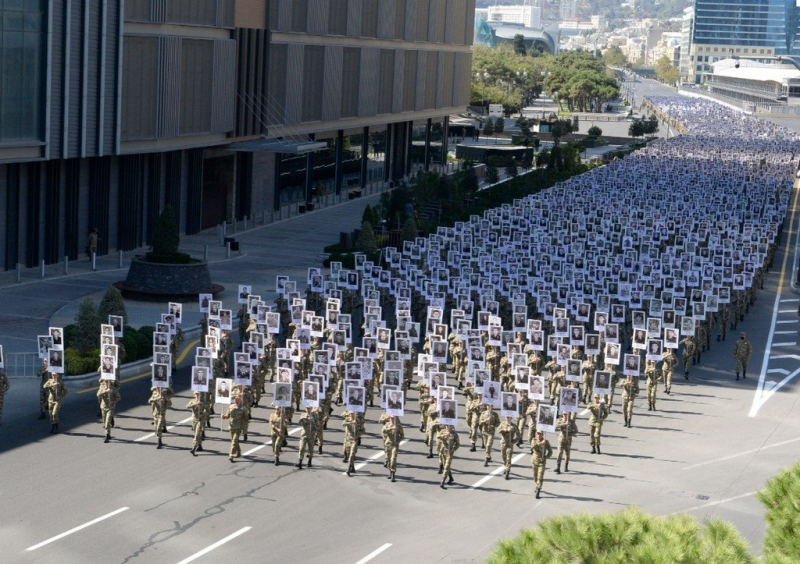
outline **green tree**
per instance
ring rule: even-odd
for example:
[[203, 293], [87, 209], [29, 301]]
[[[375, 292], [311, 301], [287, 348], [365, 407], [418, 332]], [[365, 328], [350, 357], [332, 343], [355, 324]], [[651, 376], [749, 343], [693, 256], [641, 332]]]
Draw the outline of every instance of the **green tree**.
[[521, 161], [521, 165], [524, 169], [529, 170], [533, 167], [533, 151], [526, 151], [523, 155]]
[[516, 34], [513, 38], [512, 42], [512, 46], [515, 53], [523, 56], [527, 55], [527, 50], [524, 39], [524, 36], [520, 34]]
[[515, 161], [512, 159], [506, 168], [506, 175], [510, 178], [516, 178], [518, 175], [518, 169]]
[[104, 295], [99, 306], [98, 311], [99, 318], [101, 323], [107, 324], [109, 315], [123, 316], [123, 325], [127, 325], [128, 319], [126, 308], [120, 291], [111, 285]]
[[402, 241], [414, 241], [419, 234], [419, 230], [416, 222], [413, 218], [409, 218], [405, 223], [402, 230], [401, 235]]
[[355, 245], [357, 250], [364, 253], [371, 254], [376, 253], [378, 249], [377, 241], [375, 235], [372, 225], [369, 221], [363, 221], [360, 232]]
[[558, 119], [550, 123], [550, 131], [555, 144], [558, 145], [562, 137], [574, 132], [574, 121], [567, 119]]
[[494, 134], [494, 120], [490, 117], [488, 117], [484, 125], [483, 134], [485, 136], [493, 136]]
[[564, 51], [549, 61], [548, 70], [544, 83], [544, 90], [558, 102], [563, 109], [565, 105], [569, 111], [589, 111], [600, 112], [605, 103], [617, 97], [619, 93], [619, 88], [615, 78], [602, 59], [587, 51]]
[[622, 68], [630, 68], [631, 65], [627, 57], [619, 46], [614, 45], [606, 50], [603, 55], [603, 60], [609, 67]]
[[672, 63], [669, 57], [664, 55], [656, 62], [655, 69], [656, 76], [658, 80], [667, 84], [674, 85], [680, 80], [680, 72]]
[[496, 165], [491, 162], [487, 164], [485, 172], [485, 180], [490, 184], [496, 184], [499, 180], [499, 172]]
[[180, 239], [177, 217], [174, 209], [168, 204], [163, 210], [156, 223], [154, 230], [152, 247], [153, 249], [153, 254], [165, 257], [176, 255], [179, 249]]
[[497, 139], [496, 136], [503, 133], [504, 131], [505, 125], [505, 121], [503, 117], [500, 117], [496, 119], [494, 126], [494, 130], [496, 143], [497, 143]]
[[800, 554], [800, 502], [800, 462], [791, 467], [782, 471], [767, 482], [765, 489], [758, 493], [757, 497], [765, 507], [767, 527], [763, 543], [763, 550], [765, 561], [769, 564], [789, 564], [797, 561]]
[[628, 133], [630, 137], [637, 138], [645, 135], [645, 125], [643, 119], [636, 119], [630, 124]]
[[657, 117], [653, 113], [644, 123], [644, 133], [648, 135], [655, 135], [659, 130], [659, 122]]
[[81, 355], [86, 355], [93, 351], [98, 349], [100, 345], [100, 326], [101, 322], [97, 307], [93, 299], [86, 297], [79, 305], [78, 313], [75, 318], [75, 326], [71, 340], [68, 345], [81, 353]]
[[367, 205], [364, 210], [362, 217], [362, 224], [365, 220], [374, 226], [380, 224], [381, 218], [377, 208], [378, 206], [372, 207], [374, 206]]
[[464, 197], [472, 198], [479, 189], [479, 181], [472, 161], [465, 161], [458, 175], [457, 181]]
[[598, 137], [602, 136], [603, 133], [601, 128], [595, 125], [592, 125], [587, 132], [588, 135], [594, 137]]
[[701, 524], [691, 516], [683, 515], [660, 517], [646, 514], [634, 507], [618, 513], [594, 515], [582, 514], [548, 518], [533, 528], [523, 530], [518, 537], [500, 542], [488, 559], [489, 564], [518, 564], [538, 562], [566, 563], [571, 562], [648, 562], [659, 563], [676, 562], [714, 564], [754, 564], [757, 560], [749, 553], [747, 543], [731, 524], [718, 520], [711, 520]]

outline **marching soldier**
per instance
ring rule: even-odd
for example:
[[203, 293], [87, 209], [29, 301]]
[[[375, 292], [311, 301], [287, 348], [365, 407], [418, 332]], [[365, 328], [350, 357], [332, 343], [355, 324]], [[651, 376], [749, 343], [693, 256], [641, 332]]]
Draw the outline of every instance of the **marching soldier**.
[[565, 456], [565, 466], [564, 471], [568, 473], [568, 469], [571, 452], [571, 445], [573, 437], [579, 432], [575, 420], [570, 417], [569, 413], [563, 412], [561, 420], [557, 423], [556, 427], [559, 433], [556, 474], [561, 474], [561, 468], [562, 456]]
[[60, 375], [52, 371], [50, 378], [44, 386], [44, 389], [47, 395], [48, 405], [48, 411], [52, 425], [50, 433], [54, 434], [58, 433], [59, 421], [59, 413], [63, 399], [67, 394], [67, 387], [60, 379]]
[[608, 410], [605, 404], [600, 402], [599, 394], [595, 394], [592, 403], [588, 407], [590, 414], [589, 424], [590, 428], [590, 440], [592, 448], [592, 454], [601, 454], [600, 449], [600, 438], [603, 421], [608, 417]]
[[631, 424], [634, 402], [640, 391], [638, 378], [635, 378], [630, 374], [622, 385], [623, 391], [623, 403], [624, 427], [630, 427]]
[[681, 340], [679, 344], [683, 346], [683, 354], [684, 376], [686, 380], [689, 380], [689, 373], [690, 365], [696, 363], [694, 359], [697, 348], [695, 344], [692, 336], [688, 336]]
[[512, 422], [512, 418], [506, 416], [505, 421], [503, 421], [497, 429], [501, 437], [501, 450], [503, 462], [505, 470], [505, 479], [509, 480], [513, 454], [513, 449], [516, 441], [521, 440], [521, 433], [518, 426]]
[[387, 467], [390, 473], [388, 477], [393, 482], [395, 482], [395, 477], [397, 461], [397, 456], [400, 443], [404, 438], [404, 434], [402, 426], [398, 420], [394, 417], [390, 416], [382, 428], [382, 432], [387, 459]]
[[349, 477], [356, 472], [354, 466], [360, 440], [361, 426], [358, 420], [355, 412], [346, 411], [344, 415], [343, 426], [345, 430], [344, 451], [345, 451], [343, 461], [348, 463], [347, 477]]
[[746, 334], [742, 332], [739, 339], [734, 346], [734, 353], [736, 372], [736, 380], [740, 380], [740, 369], [741, 371], [742, 378], [746, 379], [747, 366], [752, 353], [752, 347], [750, 342], [746, 338]]
[[528, 409], [532, 403], [526, 391], [520, 389], [519, 394], [519, 411], [520, 415], [516, 423], [518, 430], [518, 439], [517, 446], [521, 448], [523, 440], [525, 427], [526, 423], [529, 418], [527, 414]]
[[658, 379], [658, 372], [656, 362], [652, 360], [650, 360], [646, 369], [645, 370], [645, 376], [647, 380], [647, 386], [649, 411], [656, 411], [656, 400]]
[[10, 384], [6, 374], [5, 370], [0, 369], [0, 421], [2, 420], [2, 416], [4, 399], [5, 395], [10, 388]]
[[485, 450], [485, 461], [484, 466], [487, 466], [492, 461], [491, 456], [492, 449], [496, 428], [500, 423], [499, 417], [497, 413], [493, 411], [493, 407], [490, 405], [480, 416], [479, 425]]
[[459, 438], [453, 426], [449, 425], [441, 426], [438, 436], [441, 445], [440, 454], [440, 472], [442, 476], [440, 487], [445, 490], [445, 481], [446, 479], [449, 486], [454, 483], [454, 481], [451, 470], [452, 460], [454, 454], [460, 446]]
[[429, 448], [429, 452], [426, 458], [433, 458], [433, 446], [434, 440], [438, 433], [440, 425], [439, 418], [438, 405], [436, 402], [432, 402], [428, 408], [427, 412], [426, 435], [426, 444]]
[[475, 452], [479, 426], [481, 415], [484, 409], [482, 402], [483, 391], [477, 391], [475, 399], [467, 403], [467, 419], [470, 425], [470, 431], [469, 438], [471, 442], [470, 452]]
[[246, 410], [243, 405], [243, 399], [241, 395], [234, 398], [234, 404], [229, 406], [228, 411], [222, 415], [222, 419], [230, 419], [229, 428], [231, 436], [231, 444], [229, 456], [229, 461], [233, 463], [235, 458], [241, 457], [240, 438], [243, 429], [246, 416]]
[[536, 498], [539, 499], [541, 490], [543, 486], [543, 482], [546, 466], [546, 460], [552, 456], [552, 449], [550, 443], [545, 439], [542, 431], [538, 430], [531, 444], [531, 459], [533, 475], [535, 480], [536, 488]]
[[301, 432], [298, 457], [297, 469], [303, 469], [303, 458], [306, 451], [308, 459], [307, 467], [311, 468], [318, 425], [318, 418], [317, 414], [313, 412], [311, 408], [307, 406], [306, 412], [297, 423], [301, 426]]
[[153, 424], [158, 441], [157, 445], [157, 449], [163, 448], [162, 438], [162, 434], [166, 429], [166, 412], [170, 404], [169, 400], [164, 393], [163, 389], [159, 387], [155, 387], [151, 389], [151, 398], [147, 401], [151, 404], [152, 414], [154, 419]]
[[288, 426], [281, 406], [276, 406], [274, 411], [270, 416], [269, 420], [271, 431], [271, 439], [274, 457], [274, 464], [279, 466], [279, 457], [280, 459], [282, 445], [286, 438]]
[[671, 349], [666, 349], [663, 356], [662, 372], [665, 385], [665, 393], [669, 395], [671, 392], [672, 381], [674, 370], [678, 363], [677, 357], [676, 356]]
[[188, 402], [186, 408], [191, 411], [192, 417], [191, 419], [193, 438], [192, 446], [190, 450], [191, 454], [195, 457], [197, 451], [203, 451], [202, 443], [204, 432], [204, 417], [205, 405], [201, 398], [201, 392], [195, 392], [193, 399]]
[[108, 380], [103, 380], [97, 393], [97, 397], [100, 404], [103, 420], [103, 428], [106, 432], [104, 443], [108, 443], [111, 438], [111, 430], [113, 423], [115, 407], [120, 400], [120, 392], [112, 386]]

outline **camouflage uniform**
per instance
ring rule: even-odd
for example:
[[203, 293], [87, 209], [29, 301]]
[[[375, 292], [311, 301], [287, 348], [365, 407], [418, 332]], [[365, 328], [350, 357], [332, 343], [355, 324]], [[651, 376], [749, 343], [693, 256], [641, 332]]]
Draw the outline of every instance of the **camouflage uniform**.
[[569, 416], [565, 418], [563, 416], [556, 425], [559, 435], [556, 473], [561, 473], [560, 469], [563, 455], [565, 459], [565, 471], [568, 471], [571, 451], [571, 443], [573, 438], [578, 432], [577, 423]]
[[279, 461], [282, 445], [286, 438], [288, 425], [280, 407], [276, 407], [275, 411], [270, 416], [269, 421], [271, 432], [271, 439], [275, 461], [274, 464], [279, 466]]
[[543, 482], [546, 466], [546, 460], [552, 456], [552, 449], [550, 443], [545, 438], [540, 438], [538, 432], [531, 444], [531, 460], [533, 475], [536, 485], [536, 497], [537, 499], [543, 486]]
[[752, 353], [752, 345], [746, 338], [746, 334], [741, 332], [740, 339], [736, 341], [734, 348], [734, 353], [736, 373], [736, 380], [739, 380], [740, 375], [740, 371], [743, 378], [746, 378], [747, 366]]
[[480, 414], [479, 425], [485, 449], [485, 467], [491, 460], [491, 454], [496, 428], [500, 424], [499, 415], [490, 408]]
[[441, 445], [440, 454], [440, 470], [442, 477], [440, 487], [444, 490], [446, 478], [448, 484], [452, 484], [454, 481], [451, 470], [452, 460], [454, 454], [460, 446], [459, 437], [453, 427], [449, 426], [442, 426], [438, 434], [438, 439]]
[[592, 448], [592, 454], [600, 454], [600, 440], [603, 421], [608, 417], [608, 410], [606, 406], [598, 401], [590, 403], [588, 407], [590, 414], [589, 424], [590, 428], [590, 440]]
[[630, 377], [622, 383], [624, 426], [630, 427], [632, 416], [634, 402], [640, 391], [638, 378]]
[[205, 406], [199, 392], [195, 394], [194, 398], [188, 402], [186, 409], [190, 410], [192, 415], [191, 419], [193, 439], [192, 446], [190, 451], [192, 455], [196, 455], [197, 450], [202, 451], [202, 443], [204, 431], [204, 416]]
[[501, 449], [503, 462], [505, 470], [505, 480], [509, 478], [513, 455], [513, 449], [516, 441], [521, 440], [522, 436], [517, 425], [510, 421], [510, 418], [506, 418], [506, 420], [499, 425], [498, 429], [501, 439]]

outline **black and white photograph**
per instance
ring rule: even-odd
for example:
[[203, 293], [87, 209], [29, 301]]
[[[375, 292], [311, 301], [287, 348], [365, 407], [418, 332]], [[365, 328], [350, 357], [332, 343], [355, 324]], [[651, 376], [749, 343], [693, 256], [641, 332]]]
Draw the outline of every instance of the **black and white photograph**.
[[124, 321], [123, 316], [109, 315], [108, 318], [108, 323], [114, 327], [114, 336], [118, 338], [123, 337]]
[[567, 361], [566, 370], [566, 381], [571, 382], [576, 382], [580, 383], [582, 380], [582, 375], [581, 371], [582, 367], [582, 363], [581, 360], [575, 359], [571, 359]]
[[365, 412], [365, 388], [362, 386], [349, 386], [346, 390], [346, 410], [361, 413]]
[[611, 343], [606, 343], [605, 358], [606, 364], [611, 364], [618, 365], [620, 361], [621, 350], [621, 346], [619, 344]]
[[114, 356], [101, 355], [100, 360], [100, 378], [103, 380], [116, 380], [116, 360]]
[[252, 291], [252, 286], [248, 285], [239, 285], [238, 293], [238, 297], [237, 304], [243, 305], [248, 303], [248, 299]]
[[605, 395], [610, 393], [611, 377], [611, 372], [607, 371], [596, 370], [595, 372], [593, 386], [593, 393]]
[[64, 351], [52, 348], [48, 351], [49, 363], [49, 370], [56, 373], [63, 374], [64, 372]]
[[168, 308], [170, 315], [174, 316], [175, 323], [179, 325], [182, 324], [182, 304], [175, 302], [169, 302]]
[[209, 314], [209, 305], [214, 295], [205, 293], [200, 293], [198, 300], [198, 306], [200, 313]]
[[579, 389], [576, 387], [568, 387], [562, 386], [559, 391], [560, 397], [559, 408], [561, 412], [577, 413], [579, 410], [578, 402], [579, 396]]
[[219, 317], [220, 321], [221, 329], [228, 331], [233, 330], [232, 315], [232, 310], [221, 309], [219, 312]]
[[531, 400], [537, 400], [541, 401], [545, 400], [545, 396], [544, 392], [545, 388], [545, 377], [540, 375], [538, 376], [531, 376], [530, 381], [530, 390], [528, 395]]
[[215, 403], [226, 405], [230, 405], [232, 401], [231, 393], [232, 395], [233, 381], [230, 379], [218, 379], [215, 380]]
[[169, 376], [168, 366], [163, 364], [153, 363], [152, 368], [151, 379], [152, 383], [152, 387], [169, 387]]
[[37, 340], [38, 354], [40, 359], [48, 358], [49, 351], [52, 347], [52, 337], [49, 335], [38, 335]]
[[456, 400], [440, 400], [438, 402], [440, 424], [445, 425], [450, 425], [457, 426], [458, 410], [458, 404]]
[[105, 337], [109, 337], [113, 338], [114, 336], [114, 328], [112, 325], [108, 324], [102, 324], [101, 327], [101, 336]]
[[551, 406], [552, 405], [539, 404], [536, 416], [536, 430], [546, 432], [555, 432], [555, 425], [558, 409], [555, 405]]
[[237, 385], [252, 386], [253, 379], [252, 374], [253, 367], [248, 361], [247, 363], [241, 362], [236, 362], [235, 367], [234, 380], [234, 384]]
[[59, 327], [50, 327], [48, 331], [50, 336], [52, 340], [52, 349], [64, 351], [63, 329]]
[[500, 397], [501, 391], [501, 386], [500, 382], [487, 380], [484, 383], [483, 397], [482, 402], [487, 405], [491, 405], [495, 407], [499, 407], [501, 399]]
[[302, 396], [301, 405], [304, 407], [319, 407], [320, 398], [319, 397], [319, 385], [316, 381], [306, 380], [302, 382]]
[[629, 375], [637, 377], [640, 375], [640, 362], [641, 358], [639, 354], [624, 354], [623, 373], [625, 376]]
[[662, 360], [664, 344], [662, 340], [658, 339], [650, 339], [648, 342], [646, 357], [647, 360], [661, 361]]
[[388, 416], [403, 417], [404, 415], [404, 392], [401, 390], [388, 390], [386, 400], [386, 412]]
[[192, 369], [192, 373], [191, 390], [195, 392], [200, 392], [207, 393], [209, 390], [209, 369], [205, 367], [193, 366]]
[[501, 392], [501, 417], [506, 417], [519, 418], [519, 398], [517, 392]]
[[273, 406], [286, 408], [291, 407], [292, 397], [291, 383], [275, 382], [273, 386]]

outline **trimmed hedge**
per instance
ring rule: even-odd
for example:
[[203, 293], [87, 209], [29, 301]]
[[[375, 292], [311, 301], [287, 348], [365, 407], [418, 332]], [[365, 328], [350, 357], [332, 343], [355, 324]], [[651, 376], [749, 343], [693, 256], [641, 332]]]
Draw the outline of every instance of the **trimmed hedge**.
[[[133, 362], [152, 356], [152, 335], [155, 328], [151, 326], [144, 326], [138, 329], [126, 326], [119, 342], [124, 346], [125, 350], [120, 359], [120, 364]], [[90, 351], [88, 355], [82, 355], [76, 349], [67, 347], [65, 351], [65, 373], [69, 375], [80, 375], [96, 371], [100, 363], [99, 361], [100, 351], [96, 350]], [[74, 325], [69, 325], [64, 328], [65, 342], [69, 343], [69, 335], [75, 331]]]

